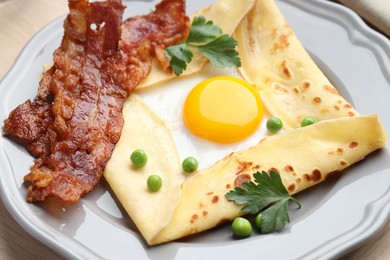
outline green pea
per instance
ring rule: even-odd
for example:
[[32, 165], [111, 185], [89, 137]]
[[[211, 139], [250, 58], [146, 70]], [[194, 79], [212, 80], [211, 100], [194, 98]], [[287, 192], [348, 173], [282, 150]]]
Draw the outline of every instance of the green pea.
[[138, 167], [142, 167], [146, 164], [148, 159], [146, 153], [141, 149], [137, 149], [133, 151], [130, 157], [131, 160], [134, 165]]
[[283, 123], [280, 118], [274, 117], [272, 117], [267, 120], [266, 126], [269, 132], [275, 133], [276, 132], [283, 128]]
[[313, 124], [317, 122], [317, 119], [315, 117], [311, 116], [307, 116], [303, 118], [301, 122], [301, 126], [303, 127]]
[[198, 162], [195, 158], [191, 157], [187, 157], [187, 158], [183, 160], [182, 165], [183, 170], [188, 173], [192, 173], [196, 171], [198, 167]]
[[261, 230], [262, 222], [263, 222], [262, 219], [262, 214], [260, 213], [259, 212], [255, 219], [255, 223], [257, 228], [260, 230]]
[[243, 238], [245, 237], [249, 237], [251, 234], [252, 230], [252, 226], [250, 222], [246, 219], [241, 217], [236, 217], [238, 218], [235, 218], [231, 226], [232, 231], [235, 236]]
[[147, 180], [147, 186], [149, 190], [155, 192], [159, 190], [162, 186], [162, 178], [158, 175], [150, 175]]

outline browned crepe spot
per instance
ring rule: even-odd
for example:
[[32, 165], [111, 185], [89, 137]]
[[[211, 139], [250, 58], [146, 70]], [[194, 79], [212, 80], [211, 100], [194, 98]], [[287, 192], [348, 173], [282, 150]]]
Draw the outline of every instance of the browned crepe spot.
[[340, 95], [338, 91], [333, 87], [328, 85], [324, 85], [323, 88], [325, 90], [333, 94]]
[[234, 182], [234, 186], [237, 187], [241, 187], [242, 189], [242, 185], [243, 183], [251, 181], [251, 176], [248, 174], [241, 174], [237, 176]]
[[352, 149], [357, 147], [358, 145], [358, 143], [354, 141], [349, 144], [349, 148], [351, 148]]
[[311, 84], [308, 80], [306, 80], [302, 81], [302, 85], [301, 83], [303, 89], [305, 90], [310, 88]]
[[348, 163], [343, 160], [340, 160], [340, 165], [344, 167], [348, 165]]
[[311, 177], [312, 180], [316, 182], [317, 181], [319, 181], [322, 177], [321, 171], [318, 169], [314, 169], [316, 170], [313, 170]]
[[293, 172], [294, 170], [294, 168], [290, 165], [286, 165], [285, 167], [285, 171], [288, 172]]
[[290, 186], [289, 184], [288, 190], [290, 193], [294, 192], [296, 188], [295, 184], [291, 184]]
[[199, 217], [198, 216], [197, 214], [193, 214], [191, 218], [190, 223], [192, 224], [196, 221], [197, 221]]
[[294, 76], [293, 75], [292, 71], [288, 68], [287, 63], [286, 59], [285, 61], [284, 59], [281, 64], [281, 67], [283, 75], [284, 76], [289, 79], [290, 79]]
[[284, 26], [284, 29], [286, 29], [286, 32], [281, 32], [281, 31], [276, 29], [274, 30], [273, 31], [273, 38], [277, 38], [278, 42], [275, 43], [271, 51], [272, 54], [276, 54], [278, 51], [282, 52], [287, 48], [288, 48], [290, 44], [289, 39], [290, 36], [294, 34], [286, 23]]
[[239, 173], [244, 172], [251, 168], [251, 166], [254, 164], [251, 162], [244, 162], [238, 161], [239, 166], [238, 164], [236, 175], [241, 174]]
[[275, 90], [281, 93], [285, 93], [287, 94], [289, 93], [288, 90], [279, 84], [275, 84], [274, 87]]
[[315, 97], [314, 99], [313, 97], [313, 102], [316, 103], [321, 103], [321, 98], [319, 97]]

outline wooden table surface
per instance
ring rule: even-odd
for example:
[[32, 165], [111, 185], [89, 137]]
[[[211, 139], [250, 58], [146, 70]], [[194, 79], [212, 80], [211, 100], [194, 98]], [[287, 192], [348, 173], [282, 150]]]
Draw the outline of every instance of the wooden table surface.
[[[23, 47], [34, 34], [45, 25], [51, 21], [67, 12], [67, 0], [0, 0], [0, 79], [4, 76], [15, 60], [17, 56]], [[26, 232], [12, 217], [8, 212], [3, 203], [0, 200], [0, 259], [63, 259], [60, 255], [49, 248]], [[366, 259], [375, 260], [390, 259], [390, 221], [378, 233], [364, 244], [341, 258], [343, 259]]]

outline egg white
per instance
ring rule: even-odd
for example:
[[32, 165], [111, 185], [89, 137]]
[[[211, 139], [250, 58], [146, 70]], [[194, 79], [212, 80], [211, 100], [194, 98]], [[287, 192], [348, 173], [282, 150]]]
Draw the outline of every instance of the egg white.
[[204, 169], [209, 167], [219, 160], [230, 153], [248, 148], [257, 144], [263, 138], [268, 134], [265, 126], [268, 116], [266, 110], [262, 122], [254, 133], [245, 139], [238, 142], [226, 144], [217, 143], [209, 140], [198, 137], [190, 132], [183, 122], [183, 108], [185, 100], [190, 91], [199, 83], [209, 78], [217, 76], [231, 76], [243, 79], [236, 69], [220, 69], [208, 64], [201, 72], [194, 75], [183, 77], [179, 77], [157, 85], [152, 87], [148, 87], [144, 89], [136, 90], [136, 94], [140, 96], [143, 100], [159, 117], [165, 121], [173, 136], [181, 161], [190, 156], [197, 158], [199, 164], [199, 169]]

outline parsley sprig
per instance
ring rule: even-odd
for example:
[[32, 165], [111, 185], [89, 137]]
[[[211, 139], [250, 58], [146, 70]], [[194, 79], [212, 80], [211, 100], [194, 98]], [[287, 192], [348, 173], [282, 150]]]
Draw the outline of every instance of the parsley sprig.
[[242, 185], [243, 188], [237, 187], [233, 190], [230, 191], [224, 196], [229, 200], [233, 201], [240, 205], [244, 205], [242, 211], [253, 214], [261, 212], [262, 216], [261, 233], [269, 233], [282, 230], [290, 221], [288, 213], [288, 203], [290, 200], [296, 203], [300, 209], [300, 204], [296, 199], [289, 195], [281, 180], [280, 175], [276, 172], [271, 170], [269, 175], [264, 171], [254, 173], [254, 180], [257, 184], [253, 182], [247, 182]]
[[237, 41], [228, 35], [223, 33], [220, 27], [213, 24], [213, 21], [208, 21], [202, 16], [195, 16], [190, 28], [189, 35], [186, 41], [166, 48], [166, 53], [170, 61], [170, 65], [176, 75], [180, 75], [187, 68], [187, 64], [192, 60], [193, 55], [190, 49], [195, 49], [209, 60], [214, 66], [223, 68], [226, 67], [241, 67], [241, 62], [238, 53], [235, 49], [237, 45]]

